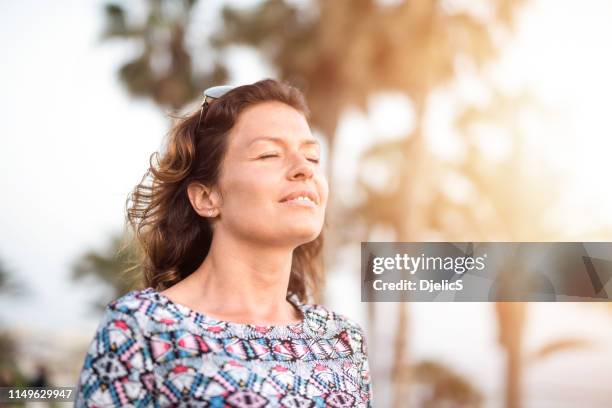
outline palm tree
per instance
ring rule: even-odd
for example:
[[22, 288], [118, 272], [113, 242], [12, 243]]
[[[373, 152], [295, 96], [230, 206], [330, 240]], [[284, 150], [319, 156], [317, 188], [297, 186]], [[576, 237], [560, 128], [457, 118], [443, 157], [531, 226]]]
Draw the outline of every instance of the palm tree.
[[[492, 216], [481, 229], [509, 241], [552, 240], [561, 233], [541, 224], [543, 219], [558, 194], [552, 183], [546, 184], [545, 180], [536, 180], [526, 174], [522, 149], [523, 130], [520, 126], [519, 116], [526, 110], [537, 108], [529, 95], [524, 94], [513, 97], [494, 92], [492, 102], [484, 108], [469, 108], [460, 116], [458, 123], [466, 138], [470, 159], [465, 162], [462, 171], [474, 184], [479, 194], [479, 200], [492, 208]], [[499, 340], [506, 353], [506, 408], [517, 408], [521, 406], [521, 382], [523, 365], [523, 339], [527, 316], [527, 304], [523, 302], [499, 302], [494, 304], [499, 326]], [[472, 132], [475, 125], [485, 122], [506, 130], [511, 144], [509, 155], [507, 159], [493, 167], [480, 164], [486, 161], [476, 157], [477, 144]]]
[[[468, 151], [467, 157], [457, 170], [472, 183], [479, 205], [471, 205], [459, 210], [472, 225], [462, 226], [468, 230], [485, 232], [477, 234], [477, 241], [564, 241], [564, 232], [547, 222], [547, 215], [558, 201], [561, 185], [545, 166], [531, 161], [524, 148], [525, 129], [521, 125], [521, 118], [526, 112], [547, 116], [547, 110], [531, 95], [525, 92], [514, 95], [506, 95], [493, 88], [490, 103], [483, 107], [466, 109], [458, 118], [457, 125], [463, 135]], [[522, 406], [521, 380], [525, 367], [551, 355], [562, 351], [590, 346], [590, 341], [580, 338], [564, 338], [553, 341], [530, 354], [525, 353], [523, 342], [529, 307], [528, 302], [498, 302], [494, 304], [498, 323], [498, 339], [506, 355], [505, 404], [506, 408], [517, 408]], [[503, 130], [509, 143], [509, 153], [505, 159], [493, 162], [478, 150], [476, 127], [484, 124]]]
[[132, 96], [140, 98], [146, 97], [151, 99], [162, 108], [180, 109], [200, 95], [202, 90], [210, 86], [225, 82], [227, 78], [227, 72], [220, 55], [208, 50], [206, 56], [209, 63], [204, 70], [198, 70], [193, 65], [193, 59], [186, 42], [186, 34], [191, 28], [191, 12], [198, 1], [192, 0], [180, 1], [158, 0], [147, 0], [146, 5], [146, 17], [143, 22], [131, 17], [129, 7], [125, 7], [115, 2], [109, 3], [104, 7], [105, 27], [102, 36], [103, 41], [120, 40], [138, 43], [142, 51], [133, 59], [123, 64], [119, 69], [119, 76], [123, 84]]
[[119, 297], [133, 289], [137, 289], [139, 269], [134, 268], [139, 253], [137, 248], [132, 241], [125, 244], [126, 236], [120, 235], [116, 235], [111, 237], [110, 241], [105, 249], [101, 251], [95, 250], [89, 250], [79, 256], [72, 267], [72, 278], [77, 281], [89, 279], [93, 281], [95, 285], [100, 284], [110, 292], [101, 298], [94, 301], [94, 308], [99, 311], [104, 309], [109, 300]]

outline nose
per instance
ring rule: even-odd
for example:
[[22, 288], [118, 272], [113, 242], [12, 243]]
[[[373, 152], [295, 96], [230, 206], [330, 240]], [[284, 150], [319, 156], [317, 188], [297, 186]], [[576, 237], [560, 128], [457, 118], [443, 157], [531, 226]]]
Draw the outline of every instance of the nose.
[[313, 177], [313, 167], [312, 163], [307, 160], [302, 154], [295, 154], [294, 156], [295, 158], [289, 172], [289, 179], [293, 180], [308, 179]]

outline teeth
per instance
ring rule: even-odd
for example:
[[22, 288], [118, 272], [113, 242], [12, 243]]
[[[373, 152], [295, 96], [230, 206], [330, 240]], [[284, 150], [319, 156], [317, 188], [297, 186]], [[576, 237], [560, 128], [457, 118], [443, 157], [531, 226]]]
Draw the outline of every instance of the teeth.
[[310, 202], [314, 204], [313, 199], [312, 201], [309, 197], [303, 196], [299, 196], [293, 199], [287, 201], [293, 201], [302, 200]]

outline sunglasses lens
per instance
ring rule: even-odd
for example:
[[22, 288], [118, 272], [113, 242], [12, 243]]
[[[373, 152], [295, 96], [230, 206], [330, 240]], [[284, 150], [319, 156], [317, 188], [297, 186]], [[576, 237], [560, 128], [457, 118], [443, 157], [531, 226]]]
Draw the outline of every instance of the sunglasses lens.
[[223, 86], [214, 86], [207, 89], [203, 92], [204, 97], [213, 98], [218, 98], [220, 97], [232, 89], [236, 88], [233, 86], [221, 85]]

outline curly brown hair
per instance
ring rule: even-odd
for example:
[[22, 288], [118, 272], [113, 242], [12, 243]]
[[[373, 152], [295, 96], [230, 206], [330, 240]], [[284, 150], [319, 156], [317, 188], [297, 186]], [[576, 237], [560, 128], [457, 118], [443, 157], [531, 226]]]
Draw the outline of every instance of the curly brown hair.
[[[308, 121], [310, 113], [302, 91], [288, 84], [269, 78], [252, 84], [236, 87], [221, 97], [212, 101], [206, 109], [198, 126], [200, 110], [178, 117], [168, 134], [165, 150], [153, 153], [150, 158], [150, 166], [140, 182], [130, 194], [126, 202], [126, 226], [131, 227], [130, 243], [139, 255], [138, 260], [131, 269], [139, 269], [141, 286], [163, 290], [177, 283], [195, 271], [207, 256], [212, 240], [213, 231], [208, 219], [197, 214], [190, 203], [187, 193], [187, 186], [194, 181], [209, 186], [217, 185], [220, 167], [227, 148], [228, 135], [243, 110], [252, 105], [267, 101], [278, 101], [286, 104], [301, 112]], [[293, 253], [288, 292], [296, 294], [302, 301], [306, 301], [309, 295], [315, 296], [322, 285], [322, 260], [323, 232], [317, 238], [296, 248]]]

